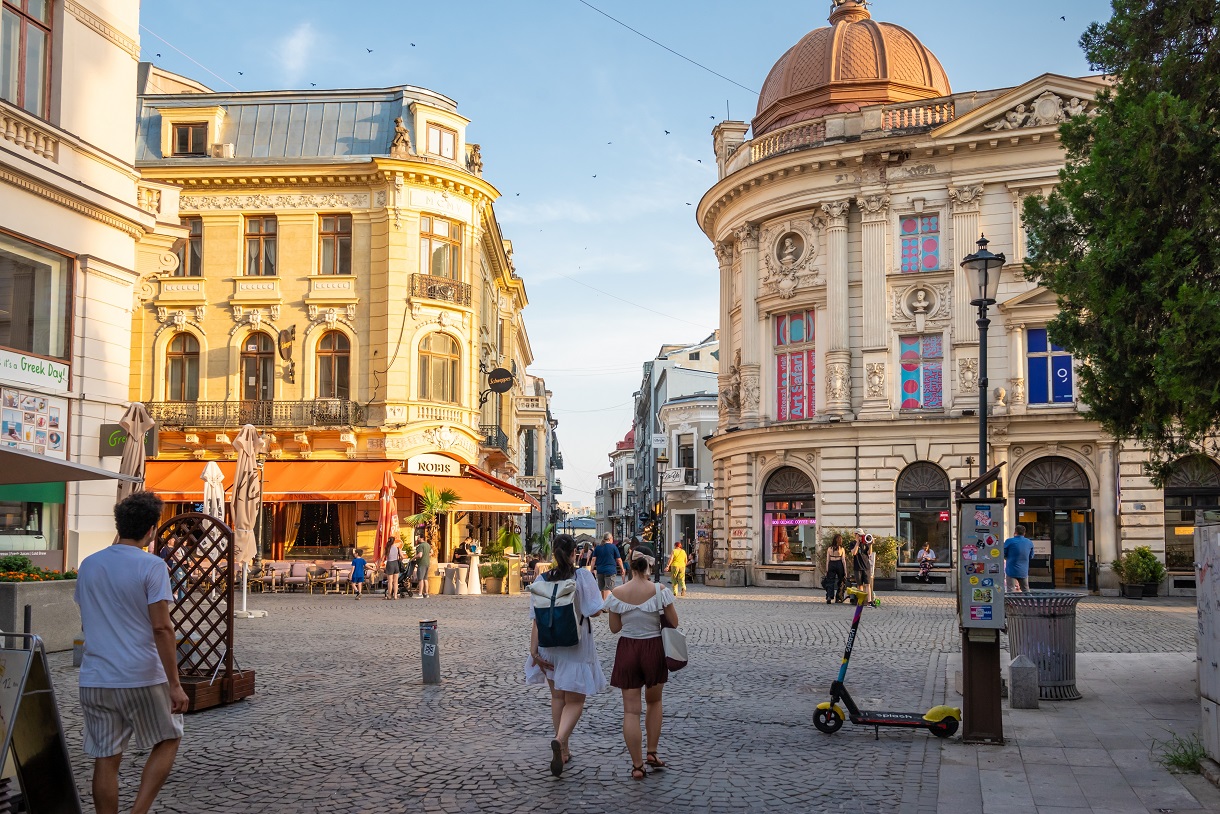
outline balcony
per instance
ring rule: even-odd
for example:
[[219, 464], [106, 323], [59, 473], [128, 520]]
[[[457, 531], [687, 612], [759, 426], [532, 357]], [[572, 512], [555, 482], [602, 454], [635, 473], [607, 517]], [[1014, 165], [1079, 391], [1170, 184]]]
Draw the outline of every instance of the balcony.
[[552, 495], [559, 495], [563, 493], [562, 484], [562, 480], [556, 480], [553, 485], [552, 490]]
[[308, 401], [149, 402], [144, 404], [159, 426], [179, 428], [239, 428], [246, 423], [261, 428], [285, 428], [332, 427], [359, 425], [365, 417], [362, 408], [353, 401], [342, 399], [321, 399]]
[[550, 462], [553, 469], [560, 470], [564, 468], [562, 452], [555, 451], [552, 456]]
[[410, 297], [450, 303], [468, 308], [471, 304], [471, 287], [467, 284], [443, 277], [415, 273], [411, 274], [411, 284]]
[[697, 487], [698, 470], [694, 468], [677, 467], [668, 469], [663, 474], [661, 480], [663, 491], [683, 491]]
[[483, 447], [497, 449], [507, 456], [509, 447], [507, 434], [497, 425], [480, 425], [480, 432], [484, 437]]
[[536, 493], [541, 493], [545, 488], [545, 479], [535, 476], [517, 476], [517, 485], [521, 488], [529, 492]]

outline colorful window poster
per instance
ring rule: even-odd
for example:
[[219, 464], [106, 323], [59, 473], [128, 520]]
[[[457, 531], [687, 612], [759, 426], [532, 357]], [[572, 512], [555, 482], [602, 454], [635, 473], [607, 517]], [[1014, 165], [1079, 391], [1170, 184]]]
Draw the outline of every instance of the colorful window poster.
[[67, 456], [67, 428], [68, 400], [9, 388], [1, 388], [0, 393], [0, 444], [33, 453], [66, 460]]
[[904, 217], [900, 221], [901, 243], [901, 272], [906, 273], [915, 273], [936, 270], [940, 268], [939, 250], [940, 246], [939, 217], [937, 213], [924, 215]]
[[942, 364], [943, 360], [943, 337], [939, 334], [900, 336], [900, 377], [901, 399], [900, 408], [904, 410], [927, 409], [937, 409], [943, 406]]

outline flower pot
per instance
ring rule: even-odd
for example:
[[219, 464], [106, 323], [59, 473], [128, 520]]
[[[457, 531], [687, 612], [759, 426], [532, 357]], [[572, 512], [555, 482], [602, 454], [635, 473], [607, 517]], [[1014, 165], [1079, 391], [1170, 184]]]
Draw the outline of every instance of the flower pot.
[[428, 591], [430, 595], [436, 596], [441, 594], [443, 586], [443, 574], [434, 574], [427, 576]]
[[1142, 599], [1144, 595], [1144, 584], [1122, 584], [1121, 587], [1122, 596], [1129, 599]]
[[1159, 592], [1159, 582], [1154, 581], [1143, 583], [1142, 596], [1153, 598], [1158, 596]]
[[487, 577], [484, 581], [484, 589], [485, 593], [494, 594], [499, 594], [503, 593], [503, 578], [497, 577]]

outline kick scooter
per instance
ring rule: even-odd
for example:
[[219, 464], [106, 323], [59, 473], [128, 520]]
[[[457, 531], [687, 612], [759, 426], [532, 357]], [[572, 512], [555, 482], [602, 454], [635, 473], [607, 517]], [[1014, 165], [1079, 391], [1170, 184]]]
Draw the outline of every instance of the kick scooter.
[[[861, 710], [856, 705], [844, 683], [854, 643], [867, 597], [867, 591], [855, 588], [848, 588], [847, 593], [854, 597], [856, 604], [854, 616], [838, 677], [832, 684], [830, 701], [818, 705], [813, 716], [814, 726], [823, 733], [834, 734], [842, 727], [846, 716], [853, 724], [875, 727], [875, 735], [879, 740], [879, 726], [923, 728], [940, 738], [950, 737], [957, 731], [961, 717], [961, 709], [942, 705], [935, 706], [923, 714], [915, 713]], [[843, 709], [839, 705], [840, 700], [847, 707], [848, 716], [844, 715]]]

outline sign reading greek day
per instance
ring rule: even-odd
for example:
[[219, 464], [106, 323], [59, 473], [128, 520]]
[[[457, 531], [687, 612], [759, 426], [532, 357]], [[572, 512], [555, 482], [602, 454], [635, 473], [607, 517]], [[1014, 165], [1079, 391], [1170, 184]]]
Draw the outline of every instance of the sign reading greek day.
[[69, 388], [68, 365], [7, 350], [0, 350], [0, 378], [10, 381], [56, 392], [67, 392]]

